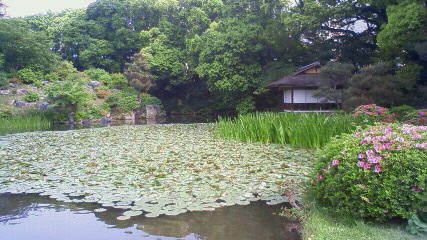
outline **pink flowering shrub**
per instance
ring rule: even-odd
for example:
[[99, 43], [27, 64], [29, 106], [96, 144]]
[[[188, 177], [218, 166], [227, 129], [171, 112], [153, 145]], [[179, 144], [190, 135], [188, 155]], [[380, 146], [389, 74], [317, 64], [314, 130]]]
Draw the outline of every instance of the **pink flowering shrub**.
[[359, 119], [364, 120], [367, 124], [372, 124], [376, 122], [391, 122], [396, 121], [395, 116], [396, 118], [396, 113], [391, 113], [389, 109], [387, 108], [382, 107], [378, 106], [375, 104], [369, 104], [367, 105], [363, 105], [359, 106], [353, 111], [352, 116]]
[[422, 196], [426, 194], [427, 160], [427, 126], [418, 126], [394, 123], [390, 124], [380, 123], [362, 130], [358, 129], [354, 134], [344, 134], [334, 139], [320, 151], [319, 159], [316, 163], [310, 184], [311, 191], [317, 200], [338, 212], [379, 220], [383, 220], [395, 217], [407, 218], [423, 205]]
[[406, 114], [405, 121], [405, 123], [410, 124], [421, 126], [423, 126], [427, 125], [427, 109], [420, 109]]

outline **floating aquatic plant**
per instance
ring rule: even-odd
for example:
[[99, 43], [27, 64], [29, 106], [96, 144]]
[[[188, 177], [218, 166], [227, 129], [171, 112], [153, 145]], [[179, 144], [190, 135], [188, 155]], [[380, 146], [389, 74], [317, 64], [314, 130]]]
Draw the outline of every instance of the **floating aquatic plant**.
[[143, 214], [147, 217], [156, 217], [162, 214], [169, 215], [176, 215], [189, 211], [211, 211], [219, 207], [235, 205], [248, 205], [250, 201], [267, 200], [271, 204], [277, 204], [286, 201], [282, 196], [281, 182], [291, 182], [298, 185], [306, 180], [302, 172], [308, 172], [313, 160], [312, 154], [304, 150], [297, 150], [273, 144], [247, 143], [218, 139], [212, 133], [212, 124], [196, 124], [194, 125], [167, 125], [127, 126], [58, 132], [39, 132], [15, 134], [6, 136], [0, 149], [0, 193], [36, 193], [66, 202], [87, 202], [98, 203], [104, 207], [112, 207], [126, 210], [120, 220]]

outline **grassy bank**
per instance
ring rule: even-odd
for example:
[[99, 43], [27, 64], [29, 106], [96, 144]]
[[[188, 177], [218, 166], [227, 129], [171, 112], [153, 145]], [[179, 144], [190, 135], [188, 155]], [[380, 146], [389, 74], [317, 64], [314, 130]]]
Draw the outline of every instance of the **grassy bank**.
[[29, 114], [12, 116], [4, 118], [0, 118], [0, 135], [3, 135], [18, 132], [26, 132], [31, 131], [46, 130], [51, 127], [51, 121], [47, 117], [42, 114], [38, 113], [33, 113]]
[[360, 219], [355, 219], [347, 216], [337, 215], [312, 206], [303, 225], [303, 240], [329, 240], [333, 239], [346, 240], [352, 240], [356, 239], [363, 240], [408, 240], [423, 239], [405, 232], [403, 224], [380, 224], [368, 223]]
[[218, 119], [216, 134], [221, 137], [228, 139], [233, 139], [248, 142], [257, 142], [268, 143], [289, 144], [294, 147], [311, 148], [318, 148], [324, 146], [332, 137], [342, 133], [347, 133], [353, 131], [356, 127], [355, 121], [351, 115], [345, 114], [300, 113], [255, 113], [257, 114], [241, 115], [235, 119], [223, 118]]

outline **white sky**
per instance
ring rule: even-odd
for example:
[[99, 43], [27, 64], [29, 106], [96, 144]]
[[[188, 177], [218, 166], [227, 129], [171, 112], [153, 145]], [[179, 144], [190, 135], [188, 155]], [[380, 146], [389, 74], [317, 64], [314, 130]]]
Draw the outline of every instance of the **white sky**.
[[9, 17], [20, 17], [33, 15], [45, 13], [50, 10], [54, 12], [59, 12], [68, 8], [72, 9], [85, 8], [91, 3], [97, 0], [2, 0], [8, 6], [7, 11]]

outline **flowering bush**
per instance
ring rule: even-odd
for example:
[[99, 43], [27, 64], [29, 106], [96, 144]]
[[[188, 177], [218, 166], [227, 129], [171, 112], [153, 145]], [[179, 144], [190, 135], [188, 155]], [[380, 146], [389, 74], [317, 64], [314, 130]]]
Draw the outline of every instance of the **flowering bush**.
[[389, 109], [387, 108], [381, 107], [374, 104], [371, 104], [367, 105], [362, 105], [358, 107], [353, 111], [352, 115], [353, 117], [362, 119], [366, 122], [370, 124], [372, 124], [379, 121], [380, 122], [393, 122], [396, 115], [395, 113], [391, 113]]
[[427, 109], [421, 109], [406, 114], [406, 119], [405, 123], [410, 124], [416, 125], [423, 126], [427, 124]]
[[352, 134], [344, 134], [334, 139], [320, 151], [320, 157], [315, 167], [310, 186], [313, 194], [316, 199], [339, 212], [380, 220], [395, 217], [407, 218], [423, 205], [422, 195], [426, 188], [427, 164], [427, 126], [420, 126], [381, 123], [370, 127], [365, 130], [359, 130]]

